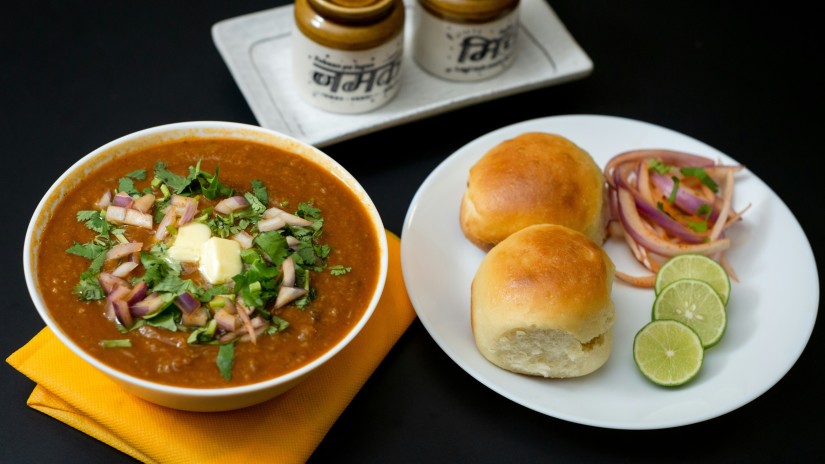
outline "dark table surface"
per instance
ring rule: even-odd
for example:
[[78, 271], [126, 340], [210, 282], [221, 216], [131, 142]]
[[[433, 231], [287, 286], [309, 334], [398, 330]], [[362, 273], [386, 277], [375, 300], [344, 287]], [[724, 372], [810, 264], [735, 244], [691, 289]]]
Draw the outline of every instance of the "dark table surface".
[[[820, 263], [823, 258], [823, 214], [815, 199], [822, 198], [823, 94], [821, 18], [801, 2], [772, 3], [767, 9], [750, 2], [631, 2], [557, 0], [549, 4], [595, 63], [593, 74], [583, 79], [498, 99], [374, 133], [323, 148], [361, 181], [376, 203], [388, 229], [400, 233], [409, 203], [422, 181], [447, 156], [476, 137], [503, 126], [533, 118], [566, 114], [603, 114], [637, 119], [668, 127], [708, 143], [746, 165], [783, 199], [800, 222]], [[283, 0], [173, 2], [149, 0], [140, 2], [31, 1], [6, 4], [0, 17], [0, 131], [3, 186], [7, 200], [2, 255], [7, 328], [0, 340], [4, 359], [44, 327], [25, 289], [20, 257], [26, 226], [40, 197], [65, 168], [100, 145], [130, 132], [164, 123], [212, 119], [258, 124], [212, 41], [211, 26], [221, 20], [286, 4]], [[420, 323], [414, 321], [309, 459], [313, 462], [561, 462], [716, 461], [780, 462], [823, 461], [825, 450], [822, 433], [825, 343], [821, 322], [816, 325], [805, 351], [790, 371], [767, 393], [734, 411], [703, 423], [656, 431], [626, 431], [595, 428], [548, 417], [511, 402], [474, 380], [441, 351]], [[129, 462], [130, 457], [25, 405], [33, 383], [4, 362], [0, 406], [0, 462]]]

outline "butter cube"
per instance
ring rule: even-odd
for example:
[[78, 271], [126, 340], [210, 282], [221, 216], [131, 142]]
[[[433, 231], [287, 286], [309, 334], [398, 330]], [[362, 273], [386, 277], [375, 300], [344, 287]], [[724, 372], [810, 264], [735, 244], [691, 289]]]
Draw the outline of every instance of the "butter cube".
[[201, 257], [201, 251], [205, 243], [211, 236], [211, 231], [207, 225], [193, 222], [184, 225], [179, 228], [174, 244], [168, 249], [168, 255], [172, 258], [184, 262], [198, 262]]
[[221, 284], [230, 280], [242, 271], [242, 261], [240, 256], [241, 246], [237, 241], [215, 237], [210, 237], [203, 245], [200, 260], [200, 271], [205, 278], [212, 284]]

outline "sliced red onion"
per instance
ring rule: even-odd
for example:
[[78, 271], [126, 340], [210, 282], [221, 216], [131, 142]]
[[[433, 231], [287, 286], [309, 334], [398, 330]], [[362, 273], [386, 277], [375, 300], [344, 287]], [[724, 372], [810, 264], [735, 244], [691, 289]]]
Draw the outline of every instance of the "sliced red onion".
[[667, 231], [671, 235], [689, 243], [703, 243], [709, 238], [705, 235], [698, 234], [666, 214], [653, 205], [636, 198], [635, 203], [640, 214], [646, 217]]
[[626, 230], [638, 244], [652, 252], [664, 256], [672, 256], [685, 253], [698, 253], [707, 255], [716, 252], [730, 248], [730, 239], [721, 239], [699, 244], [683, 244], [671, 243], [656, 236], [649, 231], [639, 215], [632, 192], [625, 189], [619, 189], [618, 194], [620, 218]]
[[609, 182], [613, 185], [613, 171], [620, 165], [633, 161], [652, 159], [656, 159], [667, 165], [678, 166], [688, 166], [709, 167], [715, 165], [714, 161], [708, 158], [689, 153], [669, 150], [651, 149], [639, 149], [621, 153], [613, 157], [605, 166], [604, 173]]
[[143, 213], [149, 212], [152, 208], [156, 197], [152, 194], [146, 194], [134, 200], [132, 206], [133, 208]]
[[106, 254], [106, 260], [111, 260], [118, 259], [136, 252], [139, 252], [142, 248], [142, 242], [129, 242], [127, 243], [121, 243], [112, 247]]
[[282, 285], [288, 287], [294, 287], [296, 278], [294, 258], [290, 256], [283, 261], [282, 266], [283, 279], [282, 280]]
[[261, 220], [257, 223], [257, 227], [260, 232], [264, 232], [282, 229], [286, 225], [286, 221], [281, 217], [270, 218]]
[[170, 199], [170, 204], [175, 207], [180, 209], [182, 211], [191, 200], [192, 198], [181, 195], [173, 194]]
[[243, 230], [233, 235], [229, 238], [240, 244], [242, 249], [247, 249], [252, 248], [253, 244], [253, 237], [247, 232]]
[[161, 295], [155, 292], [154, 292], [142, 300], [130, 306], [130, 310], [133, 316], [138, 316], [140, 317], [153, 314], [161, 309], [166, 303], [165, 298]]
[[275, 309], [280, 308], [288, 304], [297, 299], [302, 297], [307, 294], [307, 290], [297, 287], [291, 287], [281, 286], [279, 290], [278, 294], [276, 298]]
[[227, 215], [235, 211], [247, 208], [250, 206], [249, 202], [242, 196], [233, 196], [220, 201], [215, 207], [214, 210], [219, 213]]
[[180, 308], [183, 313], [188, 314], [192, 312], [196, 309], [200, 307], [200, 303], [192, 294], [188, 292], [184, 292], [175, 298], [176, 305]]
[[[695, 195], [688, 189], [684, 188], [678, 188], [674, 202], [682, 210], [689, 214], [696, 214], [700, 207], [707, 205], [712, 208], [710, 216], [708, 217], [709, 221], [714, 222], [718, 216], [718, 209], [711, 204], [709, 206], [706, 200]], [[670, 197], [674, 183], [672, 178], [655, 173], [651, 175], [652, 181], [665, 197]]]
[[[131, 261], [126, 261], [119, 265], [116, 269], [112, 271], [112, 274], [117, 277], [123, 278], [129, 275], [138, 265], [138, 263]], [[130, 254], [130, 258], [131, 257], [134, 253]]]
[[[241, 336], [240, 341], [251, 341], [255, 343], [257, 338], [261, 336], [269, 327], [269, 323], [261, 319], [263, 325], [255, 328], [253, 334], [245, 334]], [[255, 319], [260, 319], [259, 317]]]
[[124, 222], [126, 215], [126, 208], [113, 205], [111, 205], [106, 208], [106, 212], [105, 217], [106, 221], [112, 223], [119, 224]]

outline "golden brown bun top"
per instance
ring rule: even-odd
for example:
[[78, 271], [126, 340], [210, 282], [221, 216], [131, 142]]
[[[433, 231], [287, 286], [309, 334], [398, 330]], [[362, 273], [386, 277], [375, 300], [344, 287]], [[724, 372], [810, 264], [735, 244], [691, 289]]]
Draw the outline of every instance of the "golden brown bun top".
[[614, 312], [611, 296], [614, 268], [612, 261], [600, 246], [582, 234], [563, 226], [545, 224], [530, 226], [513, 234], [493, 248], [485, 257], [473, 281], [472, 317], [474, 328], [483, 327], [502, 333], [510, 328], [527, 327], [562, 330], [570, 333], [582, 342], [586, 342], [606, 332], [612, 327]]
[[607, 216], [605, 205], [605, 184], [602, 171], [588, 153], [563, 136], [539, 132], [528, 132], [500, 143], [491, 149], [470, 169], [467, 187], [461, 206], [461, 226], [467, 238], [483, 249], [488, 249], [514, 232], [532, 224], [550, 223], [564, 225], [583, 233], [600, 244], [603, 240]]

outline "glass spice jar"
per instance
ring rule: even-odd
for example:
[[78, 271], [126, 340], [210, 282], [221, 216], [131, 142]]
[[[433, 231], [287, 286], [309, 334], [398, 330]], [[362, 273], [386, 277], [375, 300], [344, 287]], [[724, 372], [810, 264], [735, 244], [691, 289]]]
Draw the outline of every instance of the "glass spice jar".
[[297, 90], [304, 100], [323, 110], [340, 113], [361, 113], [373, 110], [389, 102], [399, 91], [404, 38], [405, 9], [403, 0], [296, 0], [294, 12], [296, 26], [292, 41], [293, 80]]
[[458, 81], [477, 81], [495, 76], [507, 69], [515, 59], [519, 16], [519, 0], [417, 0], [414, 13], [413, 56], [418, 65], [429, 73], [444, 79]]

